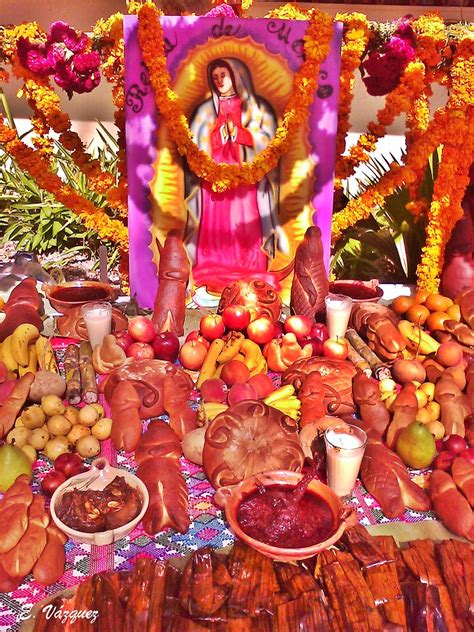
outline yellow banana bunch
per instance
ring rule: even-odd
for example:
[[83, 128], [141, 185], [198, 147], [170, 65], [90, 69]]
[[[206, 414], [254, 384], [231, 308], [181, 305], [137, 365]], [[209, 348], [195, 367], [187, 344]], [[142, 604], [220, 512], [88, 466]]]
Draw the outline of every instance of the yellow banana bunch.
[[35, 343], [35, 347], [37, 355], [39, 368], [43, 370], [48, 370], [57, 373], [59, 372], [59, 370], [56, 362], [55, 355], [49, 340], [43, 336], [40, 336]]
[[197, 380], [196, 385], [199, 388], [205, 380], [213, 378], [217, 367], [217, 359], [225, 345], [224, 339], [218, 338], [213, 340], [209, 347]]
[[18, 367], [18, 363], [13, 354], [12, 345], [12, 335], [8, 335], [4, 340], [2, 344], [1, 352], [2, 356], [2, 360], [5, 365], [9, 371], [17, 371]]
[[256, 343], [249, 339], [245, 339], [241, 347], [240, 351], [244, 357], [244, 362], [251, 373], [258, 367], [262, 365], [262, 359], [264, 359], [260, 346]]
[[290, 416], [293, 419], [297, 420], [300, 414], [301, 402], [296, 396], [291, 396], [291, 397], [273, 402], [270, 406], [275, 408], [286, 415]]
[[227, 340], [224, 345], [217, 358], [217, 363], [225, 363], [235, 358], [235, 357], [240, 351], [245, 339], [244, 335], [240, 332], [232, 331], [229, 335]]
[[28, 364], [26, 367], [20, 366], [18, 368], [19, 377], [21, 377], [28, 372], [35, 374], [37, 369], [37, 354], [35, 345], [31, 344], [28, 348]]
[[205, 422], [201, 425], [205, 425], [211, 421], [219, 414], [223, 412], [229, 408], [227, 404], [211, 402], [201, 402], [199, 409], [200, 418], [200, 422], [201, 421]]
[[281, 387], [275, 390], [266, 397], [263, 401], [268, 405], [272, 405], [272, 403], [282, 399], [286, 399], [294, 395], [295, 389], [293, 385], [289, 384]]
[[11, 336], [11, 349], [14, 357], [19, 366], [25, 367], [28, 366], [29, 360], [29, 344], [33, 342], [39, 338], [40, 333], [37, 327], [29, 323], [24, 323], [16, 327], [16, 328]]
[[259, 363], [254, 369], [250, 371], [250, 377], [254, 376], [255, 375], [263, 373], [267, 373], [268, 367], [265, 357], [262, 355], [261, 359]]
[[422, 330], [420, 326], [407, 320], [401, 320], [398, 324], [399, 330], [408, 342], [407, 347], [423, 355], [435, 354], [441, 344], [426, 332]]

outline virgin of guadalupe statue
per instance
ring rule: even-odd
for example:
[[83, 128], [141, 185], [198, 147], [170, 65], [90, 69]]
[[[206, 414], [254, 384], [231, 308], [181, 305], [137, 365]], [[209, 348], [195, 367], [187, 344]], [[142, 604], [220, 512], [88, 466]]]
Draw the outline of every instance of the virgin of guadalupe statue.
[[[277, 285], [276, 276], [267, 271], [269, 259], [274, 258], [276, 249], [289, 255], [289, 241], [278, 219], [279, 195], [279, 174], [276, 168], [255, 185], [242, 185], [222, 193], [214, 192], [210, 183], [200, 180], [187, 169], [186, 174], [186, 198], [188, 217], [186, 233], [188, 252], [193, 264], [193, 278], [196, 286], [206, 286], [209, 291], [220, 291], [232, 281], [248, 277], [258, 278]], [[255, 155], [265, 148], [274, 135], [277, 123], [273, 109], [267, 101], [255, 93], [250, 72], [244, 63], [234, 58], [213, 60], [208, 66], [206, 75], [212, 96], [196, 108], [191, 118], [190, 127], [197, 145], [218, 163], [239, 164], [252, 161]]]

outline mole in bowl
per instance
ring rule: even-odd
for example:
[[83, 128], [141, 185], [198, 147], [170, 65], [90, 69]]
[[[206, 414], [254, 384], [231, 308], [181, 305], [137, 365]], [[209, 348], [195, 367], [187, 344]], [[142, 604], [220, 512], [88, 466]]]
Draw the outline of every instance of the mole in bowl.
[[300, 548], [312, 546], [328, 539], [337, 530], [332, 510], [325, 500], [311, 491], [304, 489], [302, 494], [297, 493], [295, 487], [278, 485], [265, 487], [261, 486], [254, 492], [245, 497], [238, 508], [237, 520], [242, 530], [249, 536], [254, 539], [269, 545], [281, 548]]
[[66, 525], [74, 530], [89, 533], [101, 532], [115, 529], [128, 523], [140, 513], [142, 506], [142, 501], [138, 490], [128, 484], [123, 477], [117, 476], [102, 490], [86, 490], [74, 489], [64, 494], [56, 511], [58, 518]]

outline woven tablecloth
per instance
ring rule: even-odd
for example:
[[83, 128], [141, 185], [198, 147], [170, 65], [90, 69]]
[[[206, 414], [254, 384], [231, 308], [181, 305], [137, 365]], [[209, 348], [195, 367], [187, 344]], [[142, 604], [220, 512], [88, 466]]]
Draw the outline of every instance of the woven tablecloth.
[[[182, 458], [181, 466], [189, 491], [189, 509], [192, 521], [187, 534], [181, 534], [169, 529], [152, 537], [146, 534], [140, 525], [128, 536], [110, 545], [100, 546], [81, 544], [71, 540], [66, 543], [66, 570], [60, 581], [46, 588], [39, 586], [30, 574], [16, 591], [0, 594], [0, 632], [16, 632], [35, 604], [50, 595], [77, 584], [94, 573], [110, 570], [127, 570], [133, 567], [135, 559], [140, 556], [150, 556], [162, 560], [186, 555], [207, 544], [217, 549], [231, 544], [234, 538], [227, 525], [224, 514], [213, 502], [214, 491], [201, 468]], [[349, 504], [356, 510], [360, 523], [366, 526], [384, 523], [401, 521], [411, 523], [436, 519], [432, 512], [418, 512], [407, 509], [400, 520], [390, 520], [384, 516], [378, 504], [358, 480]], [[134, 459], [122, 451], [117, 453], [109, 440], [102, 443], [101, 456], [108, 458], [111, 464], [135, 472], [136, 466]], [[34, 465], [33, 491], [38, 493], [41, 480], [53, 467], [52, 461], [42, 457]], [[426, 472], [411, 471], [412, 478], [424, 487], [426, 481]], [[62, 360], [61, 341], [55, 340], [57, 356]]]

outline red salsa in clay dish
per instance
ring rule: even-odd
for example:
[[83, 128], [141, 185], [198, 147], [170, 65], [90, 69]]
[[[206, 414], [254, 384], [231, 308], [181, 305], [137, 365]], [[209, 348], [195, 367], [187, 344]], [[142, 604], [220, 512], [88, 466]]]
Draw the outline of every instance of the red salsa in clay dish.
[[295, 487], [275, 485], [265, 487], [261, 486], [254, 492], [244, 497], [238, 509], [237, 520], [242, 530], [251, 538], [272, 546], [282, 548], [300, 548], [312, 546], [328, 539], [336, 530], [336, 526], [331, 508], [325, 500], [311, 491], [306, 490], [303, 495], [295, 493]]

